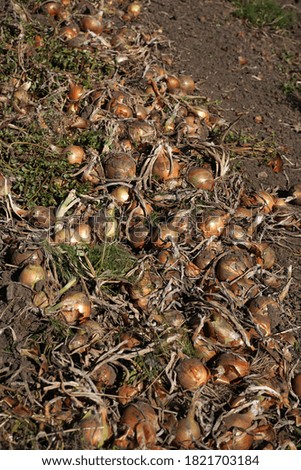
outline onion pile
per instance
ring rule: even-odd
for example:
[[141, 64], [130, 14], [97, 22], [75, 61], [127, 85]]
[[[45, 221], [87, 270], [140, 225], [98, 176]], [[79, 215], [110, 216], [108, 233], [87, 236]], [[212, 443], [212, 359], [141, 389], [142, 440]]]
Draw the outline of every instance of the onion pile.
[[[190, 75], [172, 73], [161, 35], [143, 31], [137, 23], [144, 7], [139, 1], [75, 2], [65, 0], [45, 2], [36, 7], [39, 30], [34, 44], [26, 44], [22, 57], [29, 75], [29, 59], [46, 51], [51, 60], [60, 60], [47, 49], [54, 41], [65, 50], [66, 68], [46, 83], [41, 90], [24, 81], [23, 72], [0, 84], [0, 110], [13, 109], [16, 125], [10, 127], [15, 142], [9, 143], [5, 163], [27, 143], [32, 153], [38, 148], [53, 165], [58, 161], [63, 169], [51, 179], [58, 191], [49, 202], [38, 198], [43, 183], [28, 202], [22, 196], [23, 179], [11, 174], [9, 163], [0, 175], [0, 198], [3, 228], [1, 269], [2, 315], [14, 340], [7, 341], [7, 351], [15, 341], [14, 317], [23, 319], [25, 326], [32, 321], [32, 331], [25, 343], [19, 338], [16, 356], [21, 353], [32, 366], [28, 383], [33, 399], [28, 400], [26, 387], [19, 388], [15, 399], [29, 403], [33, 411], [26, 416], [26, 426], [38, 429], [35, 445], [62, 448], [73, 444], [88, 449], [191, 449], [252, 450], [282, 448], [301, 421], [298, 406], [301, 394], [300, 369], [296, 347], [300, 342], [297, 314], [291, 310], [289, 294], [292, 283], [292, 270], [279, 267], [277, 249], [288, 232], [297, 241], [300, 224], [300, 184], [296, 184], [285, 190], [251, 189], [232, 168], [232, 149], [224, 138], [227, 128]], [[8, 418], [2, 426], [9, 446], [19, 441], [16, 432], [21, 429], [18, 414], [26, 411], [13, 400], [14, 385], [25, 382], [15, 367], [12, 373], [5, 366], [2, 373], [7, 377], [9, 395], [2, 398]], [[47, 145], [27, 140], [33, 115], [40, 123]], [[53, 98], [58, 119], [50, 119], [44, 107]], [[37, 321], [43, 322], [43, 329], [34, 330]], [[14, 25], [20, 10], [14, 9]], [[31, 29], [37, 27], [28, 15]], [[28, 155], [21, 155], [25, 166]]]

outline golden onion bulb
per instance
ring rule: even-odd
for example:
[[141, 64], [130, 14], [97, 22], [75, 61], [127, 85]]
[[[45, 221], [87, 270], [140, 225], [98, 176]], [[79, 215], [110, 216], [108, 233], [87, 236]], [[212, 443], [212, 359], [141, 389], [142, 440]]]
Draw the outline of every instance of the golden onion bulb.
[[89, 318], [91, 314], [91, 304], [88, 298], [85, 293], [81, 292], [68, 292], [62, 299], [60, 303], [60, 311], [62, 315], [68, 324], [75, 324], [77, 321], [82, 322]]
[[188, 170], [187, 177], [186, 177], [188, 182], [193, 186], [198, 189], [211, 190], [209, 191], [213, 190], [214, 184], [214, 178], [212, 170], [208, 168], [200, 167], [193, 167]]
[[210, 377], [209, 371], [202, 363], [199, 359], [193, 358], [188, 358], [180, 362], [176, 369], [177, 375], [178, 380], [181, 386], [186, 389], [192, 391], [196, 390], [207, 383]]
[[39, 265], [35, 264], [28, 264], [28, 265], [24, 267], [19, 276], [19, 282], [33, 289], [35, 288], [36, 284], [40, 281], [44, 281], [46, 276], [44, 269]]

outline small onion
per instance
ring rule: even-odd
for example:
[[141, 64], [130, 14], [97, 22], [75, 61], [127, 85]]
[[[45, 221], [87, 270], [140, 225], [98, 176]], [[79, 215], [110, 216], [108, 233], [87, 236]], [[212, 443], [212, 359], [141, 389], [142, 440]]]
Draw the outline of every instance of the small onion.
[[179, 90], [180, 88], [180, 83], [179, 79], [174, 76], [168, 76], [166, 79], [166, 83], [168, 91], [170, 92], [174, 92]]
[[123, 119], [128, 119], [132, 117], [133, 115], [131, 108], [127, 105], [123, 103], [116, 103], [116, 105], [111, 107], [111, 112], [117, 117]]
[[254, 438], [252, 434], [248, 434], [247, 432], [236, 429], [231, 431], [227, 431], [224, 435], [219, 438], [219, 448], [223, 450], [249, 450], [253, 444]]
[[64, 318], [68, 324], [73, 324], [78, 321], [82, 322], [89, 318], [91, 314], [91, 304], [88, 298], [85, 293], [81, 292], [68, 292], [62, 299], [59, 305], [60, 307], [60, 311]]
[[27, 263], [40, 265], [42, 263], [43, 259], [43, 254], [41, 250], [39, 249], [31, 250], [33, 249], [27, 249], [23, 252], [19, 250], [15, 249], [12, 253], [11, 258], [12, 265], [13, 264], [18, 266], [24, 263], [29, 264]]
[[[235, 355], [231, 353], [223, 353], [218, 359], [218, 369], [222, 371], [222, 377], [226, 379], [229, 383], [237, 381], [239, 379], [248, 375], [250, 371], [250, 367], [249, 363], [245, 359]], [[217, 377], [216, 382], [219, 382], [219, 377]]]
[[188, 182], [193, 186], [198, 189], [201, 189], [208, 190], [212, 191], [214, 186], [214, 177], [211, 169], [200, 167], [193, 167], [188, 170], [187, 177], [186, 177]]
[[193, 346], [196, 352], [198, 357], [206, 362], [210, 360], [212, 358], [217, 354], [216, 351], [212, 345], [202, 336], [198, 334], [193, 336]]
[[118, 388], [118, 395], [117, 399], [120, 404], [125, 405], [131, 402], [135, 396], [139, 393], [139, 387], [126, 384], [125, 384]]
[[180, 87], [182, 92], [186, 94], [191, 94], [194, 92], [195, 88], [195, 83], [192, 77], [187, 75], [184, 75], [179, 77], [179, 81]]
[[232, 281], [238, 277], [243, 275], [251, 266], [251, 261], [249, 257], [239, 251], [227, 254], [221, 258], [218, 262], [216, 266], [216, 272], [217, 278], [221, 281], [228, 281], [226, 282]]
[[39, 265], [33, 264], [28, 264], [28, 265], [24, 267], [19, 276], [19, 282], [33, 289], [35, 288], [36, 284], [40, 281], [44, 281], [45, 279], [45, 272], [43, 268]]
[[61, 5], [57, 2], [51, 1], [44, 4], [43, 9], [43, 11], [49, 15], [54, 17], [58, 15], [59, 14], [61, 10]]
[[177, 425], [174, 443], [181, 448], [186, 449], [193, 449], [196, 447], [195, 444], [201, 437], [202, 433], [199, 424], [195, 421], [194, 417], [189, 415], [185, 418], [179, 420]]
[[182, 387], [190, 391], [193, 391], [204, 385], [208, 382], [210, 375], [208, 370], [202, 363], [199, 359], [193, 358], [184, 359], [176, 368], [177, 376], [179, 382]]
[[134, 144], [140, 144], [147, 143], [151, 141], [155, 138], [156, 134], [154, 127], [150, 124], [144, 121], [135, 121], [129, 125], [128, 132], [130, 137]]
[[131, 180], [135, 178], [136, 174], [136, 163], [134, 159], [129, 155], [125, 153], [117, 153], [109, 156], [104, 163], [104, 169], [106, 178], [113, 180]]
[[143, 106], [138, 104], [135, 108], [135, 113], [138, 120], [145, 120], [147, 117], [148, 113], [145, 107]]
[[127, 12], [130, 17], [132, 17], [136, 18], [141, 12], [142, 6], [140, 2], [133, 1], [135, 2], [130, 3], [127, 8]]
[[263, 210], [266, 214], [267, 213], [271, 212], [275, 204], [275, 199], [271, 194], [266, 191], [258, 191], [258, 192], [254, 194], [254, 196], [255, 200], [258, 205], [263, 206]]
[[158, 419], [155, 411], [149, 404], [139, 401], [134, 404], [128, 405], [121, 417], [120, 424], [126, 427], [126, 433], [123, 439], [118, 439], [114, 442], [118, 447], [127, 448], [133, 448], [134, 443], [129, 440], [135, 439], [137, 442], [140, 448], [152, 448], [156, 442], [156, 432], [158, 428]]
[[207, 215], [202, 223], [198, 224], [198, 226], [202, 231], [205, 238], [209, 238], [213, 236], [218, 237], [222, 234], [226, 226], [226, 224], [229, 219], [230, 215], [220, 210], [216, 210], [211, 212]]
[[152, 175], [160, 181], [162, 181], [179, 177], [180, 170], [180, 166], [178, 162], [172, 158], [170, 158], [162, 151], [157, 157], [152, 169]]
[[61, 38], [62, 38], [65, 40], [69, 40], [74, 38], [77, 37], [80, 31], [79, 27], [75, 24], [70, 24], [65, 26], [64, 26], [61, 28], [59, 33]]
[[149, 236], [149, 230], [146, 224], [143, 220], [140, 221], [132, 225], [131, 226], [128, 231], [128, 236], [127, 238], [129, 242], [132, 247], [138, 249], [142, 249], [145, 245], [148, 240]]
[[215, 258], [222, 250], [222, 246], [220, 242], [212, 242], [201, 251], [198, 254], [194, 259], [193, 261], [196, 266], [200, 269], [202, 270], [206, 268]]
[[106, 441], [111, 437], [112, 431], [107, 419], [107, 408], [102, 407], [97, 414], [88, 413], [79, 423], [79, 427], [81, 434], [81, 438], [85, 449], [101, 449]]
[[118, 186], [111, 191], [111, 195], [118, 204], [122, 205], [129, 201], [129, 197], [130, 199], [129, 188], [126, 186]]
[[68, 145], [63, 151], [63, 152], [67, 157], [67, 161], [71, 164], [81, 164], [85, 158], [85, 154], [84, 150], [81, 146], [73, 145]]
[[301, 373], [298, 373], [292, 380], [292, 387], [295, 394], [300, 398], [301, 398]]
[[46, 207], [42, 206], [36, 206], [28, 212], [27, 216], [28, 218], [28, 222], [34, 226], [40, 228], [50, 229], [50, 227], [54, 224], [55, 220], [55, 218], [53, 208]]
[[102, 391], [103, 388], [113, 386], [117, 378], [117, 375], [115, 369], [109, 364], [104, 363], [106, 364], [103, 364], [91, 375], [92, 379], [96, 382], [96, 386], [99, 391]]
[[35, 294], [33, 300], [33, 304], [37, 307], [42, 309], [48, 307], [49, 303], [49, 300], [45, 292], [41, 291]]
[[82, 117], [83, 116], [74, 115], [70, 120], [69, 125], [71, 129], [85, 129], [87, 128], [89, 124], [87, 119]]
[[245, 345], [241, 337], [234, 329], [229, 322], [224, 319], [219, 313], [215, 312], [211, 315], [213, 316], [205, 322], [203, 330], [204, 334], [208, 339], [219, 342], [223, 345], [235, 348]]
[[154, 246], [167, 248], [171, 247], [173, 243], [177, 242], [179, 236], [178, 232], [170, 228], [168, 224], [162, 224], [155, 228], [155, 229], [152, 235], [152, 242]]
[[86, 32], [90, 31], [98, 35], [102, 33], [103, 31], [103, 26], [101, 21], [97, 18], [91, 15], [85, 15], [81, 20], [81, 29]]
[[70, 88], [68, 96], [70, 100], [75, 102], [79, 100], [82, 96], [84, 93], [84, 89], [82, 85], [74, 83], [70, 83]]

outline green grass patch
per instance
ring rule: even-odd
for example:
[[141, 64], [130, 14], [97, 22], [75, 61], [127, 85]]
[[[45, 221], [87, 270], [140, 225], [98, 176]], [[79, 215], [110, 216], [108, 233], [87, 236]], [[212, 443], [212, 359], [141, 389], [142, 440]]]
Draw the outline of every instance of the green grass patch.
[[86, 279], [99, 278], [111, 280], [120, 280], [124, 279], [128, 272], [136, 265], [137, 261], [135, 257], [127, 250], [125, 246], [118, 242], [106, 243], [102, 243], [90, 245], [70, 245], [66, 244], [54, 245], [50, 245], [45, 243], [44, 250], [50, 254], [55, 266], [59, 279], [62, 284], [66, 284], [72, 277], [85, 277]]
[[290, 28], [296, 20], [296, 16], [293, 11], [281, 7], [278, 3], [273, 0], [256, 0], [236, 1], [237, 0], [231, 2], [236, 6], [236, 10], [233, 12], [234, 16], [246, 20], [253, 25], [260, 27], [269, 26], [276, 28], [285, 29]]

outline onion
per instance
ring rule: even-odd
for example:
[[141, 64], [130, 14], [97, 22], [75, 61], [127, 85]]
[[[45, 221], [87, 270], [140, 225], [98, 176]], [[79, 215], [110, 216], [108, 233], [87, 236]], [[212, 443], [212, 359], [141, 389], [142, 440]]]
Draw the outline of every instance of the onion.
[[180, 87], [182, 92], [186, 94], [191, 94], [194, 92], [195, 88], [195, 83], [192, 77], [187, 75], [184, 75], [179, 77], [179, 81]]
[[91, 304], [87, 296], [82, 292], [69, 292], [63, 297], [61, 301], [57, 306], [60, 307], [60, 311], [67, 323], [71, 325], [77, 322], [82, 322], [91, 316]]
[[50, 1], [43, 5], [43, 11], [49, 15], [54, 17], [58, 15], [59, 14], [61, 10], [61, 6], [59, 3]]
[[298, 373], [292, 380], [292, 387], [295, 394], [300, 398], [301, 398], [301, 373]]
[[117, 154], [112, 154], [108, 157], [104, 163], [104, 169], [106, 178], [113, 180], [124, 180], [128, 181], [134, 179], [136, 175], [136, 163], [134, 159], [129, 155], [125, 153], [115, 153]]
[[200, 167], [193, 167], [188, 170], [187, 177], [187, 181], [193, 186], [198, 189], [211, 190], [209, 191], [213, 190], [214, 184], [214, 177], [211, 169]]
[[223, 345], [235, 348], [245, 345], [241, 337], [227, 321], [219, 313], [215, 312], [211, 315], [213, 316], [205, 322], [203, 330], [205, 336], [214, 341], [215, 340]]
[[188, 262], [185, 266], [185, 271], [184, 269], [185, 275], [189, 278], [194, 278], [200, 275], [200, 270], [194, 263], [190, 262]]
[[194, 333], [193, 338], [193, 346], [196, 352], [198, 357], [206, 362], [208, 361], [216, 355], [216, 351], [212, 345], [202, 336], [198, 334], [196, 336]]
[[266, 191], [258, 191], [258, 192], [254, 194], [254, 196], [255, 200], [258, 205], [263, 206], [263, 210], [266, 214], [267, 213], [271, 212], [275, 204], [275, 199], [271, 194]]
[[179, 235], [177, 231], [173, 230], [168, 224], [162, 224], [155, 228], [155, 229], [152, 235], [152, 242], [154, 246], [168, 248], [172, 246], [172, 243], [176, 243]]
[[123, 103], [115, 103], [117, 104], [111, 107], [111, 112], [116, 116], [119, 118], [124, 119], [128, 119], [132, 117], [133, 115], [132, 111], [130, 107]]
[[236, 429], [231, 431], [227, 431], [224, 435], [219, 438], [219, 448], [223, 450], [249, 450], [253, 443], [254, 439], [253, 435], [247, 433], [247, 432]]
[[231, 383], [236, 381], [239, 379], [248, 375], [250, 371], [250, 366], [248, 362], [244, 359], [232, 353], [223, 353], [218, 359], [218, 369], [219, 371], [216, 380], [217, 384], [221, 380], [222, 383]]
[[140, 2], [139, 2], [133, 1], [135, 2], [130, 3], [127, 8], [127, 13], [132, 17], [136, 18], [141, 12], [142, 6]]
[[252, 244], [251, 249], [259, 258], [258, 263], [261, 264], [264, 269], [271, 269], [274, 265], [276, 261], [276, 253], [274, 249], [267, 243], [256, 243]]
[[172, 158], [169, 158], [164, 152], [158, 153], [158, 155], [153, 166], [152, 171], [152, 175], [160, 181], [164, 181], [169, 179], [178, 178], [180, 171], [180, 166], [178, 162]]
[[207, 383], [210, 377], [209, 371], [202, 363], [199, 359], [193, 358], [189, 358], [184, 360], [176, 367], [177, 377], [179, 382], [182, 387], [190, 391], [196, 390]]
[[111, 191], [111, 195], [118, 204], [122, 205], [127, 202], [128, 202], [130, 196], [129, 192], [129, 188], [126, 186], [118, 186]]
[[103, 391], [101, 390], [106, 387], [111, 387], [115, 382], [117, 378], [117, 375], [115, 369], [109, 364], [102, 364], [96, 371], [91, 374], [92, 379], [96, 382], [96, 386], [99, 391]]
[[13, 264], [18, 266], [24, 263], [28, 264], [29, 263], [33, 265], [39, 265], [42, 263], [43, 259], [43, 254], [41, 250], [39, 249], [27, 249], [23, 252], [19, 250], [15, 249], [12, 253], [11, 258], [12, 265]]
[[234, 427], [246, 430], [247, 429], [251, 426], [254, 419], [254, 414], [251, 412], [248, 412], [244, 413], [234, 413], [229, 415], [224, 418], [224, 422], [227, 429], [230, 429]]
[[164, 265], [165, 268], [168, 267], [175, 265], [177, 262], [178, 258], [171, 250], [165, 249], [161, 249], [163, 250], [160, 250], [157, 256], [157, 258], [160, 264]]
[[193, 416], [188, 413], [187, 417], [180, 420], [178, 422], [176, 430], [175, 439], [174, 443], [181, 448], [186, 449], [194, 449], [196, 441], [200, 439], [202, 435], [200, 426], [195, 420]]
[[69, 40], [74, 38], [77, 37], [80, 31], [79, 27], [75, 24], [72, 24], [64, 26], [60, 29], [60, 37], [64, 39], [65, 40]]
[[81, 164], [85, 157], [85, 153], [83, 148], [81, 146], [73, 145], [68, 145], [63, 151], [63, 155], [64, 153], [67, 157], [67, 161], [71, 164]]
[[137, 104], [139, 105], [136, 105], [135, 110], [136, 118], [139, 120], [145, 120], [147, 117], [148, 113], [145, 107], [141, 105]]
[[24, 267], [19, 276], [19, 282], [33, 289], [35, 288], [36, 284], [40, 281], [44, 281], [45, 279], [45, 272], [43, 268], [39, 265], [33, 264], [28, 264], [28, 265]]
[[140, 221], [132, 225], [131, 226], [128, 231], [128, 240], [132, 247], [138, 249], [142, 249], [145, 245], [148, 240], [149, 236], [149, 230], [146, 224], [143, 220]]
[[249, 257], [239, 251], [235, 251], [224, 256], [219, 260], [216, 266], [216, 274], [219, 281], [228, 281], [226, 282], [232, 281], [238, 277], [243, 275], [251, 266], [251, 261]]
[[200, 251], [193, 261], [194, 263], [199, 269], [204, 270], [211, 262], [222, 250], [222, 246], [220, 242], [211, 242], [210, 244], [205, 247], [202, 251]]
[[84, 93], [84, 89], [82, 85], [74, 83], [70, 83], [70, 88], [68, 96], [70, 100], [75, 102], [79, 100], [82, 96]]
[[156, 134], [155, 130], [152, 125], [144, 121], [135, 121], [129, 125], [128, 132], [130, 137], [134, 144], [136, 144], [147, 143], [151, 141], [155, 138]]
[[74, 115], [70, 120], [69, 124], [71, 129], [86, 129], [88, 126], [89, 125], [88, 120], [80, 116], [76, 115]]
[[173, 92], [178, 91], [180, 88], [180, 81], [174, 76], [168, 76], [166, 79], [167, 90], [172, 93]]
[[91, 227], [87, 224], [82, 224], [78, 225], [75, 229], [73, 228], [69, 229], [67, 228], [63, 228], [55, 233], [54, 242], [58, 244], [68, 244], [75, 245], [79, 243], [91, 243]]
[[90, 31], [98, 35], [102, 33], [103, 29], [103, 26], [101, 21], [95, 17], [91, 15], [85, 15], [81, 20], [81, 29], [86, 32]]
[[136, 300], [142, 297], [142, 298], [150, 294], [154, 289], [153, 276], [151, 272], [147, 270], [145, 270], [141, 278], [137, 280], [135, 284], [131, 285], [129, 288], [129, 292], [131, 299]]
[[202, 231], [205, 238], [209, 238], [213, 236], [219, 237], [222, 234], [225, 228], [227, 222], [230, 217], [230, 215], [220, 210], [216, 210], [211, 212], [207, 215], [202, 223], [198, 224], [198, 226]]
[[44, 308], [48, 307], [49, 303], [49, 300], [45, 292], [41, 291], [35, 294], [33, 300], [33, 304], [38, 308]]
[[156, 444], [156, 432], [158, 428], [158, 418], [153, 408], [149, 404], [139, 401], [134, 404], [130, 404], [125, 410], [121, 418], [120, 423], [126, 427], [125, 439], [114, 441], [117, 445], [120, 443], [122, 448], [123, 447], [127, 448], [131, 444], [128, 438], [135, 438], [140, 448], [150, 448]]
[[80, 421], [79, 426], [81, 434], [81, 438], [85, 449], [101, 449], [106, 441], [111, 437], [112, 431], [107, 419], [107, 409], [102, 406], [98, 413], [94, 414], [90, 412]]
[[125, 384], [118, 388], [118, 395], [117, 399], [120, 404], [125, 405], [132, 401], [133, 399], [139, 392], [140, 391], [138, 386], [134, 386], [126, 384]]
[[45, 228], [50, 229], [50, 228], [55, 222], [55, 218], [53, 209], [48, 207], [40, 206], [36, 206], [28, 212], [27, 216], [29, 220], [27, 221], [31, 224], [36, 227], [41, 228]]

